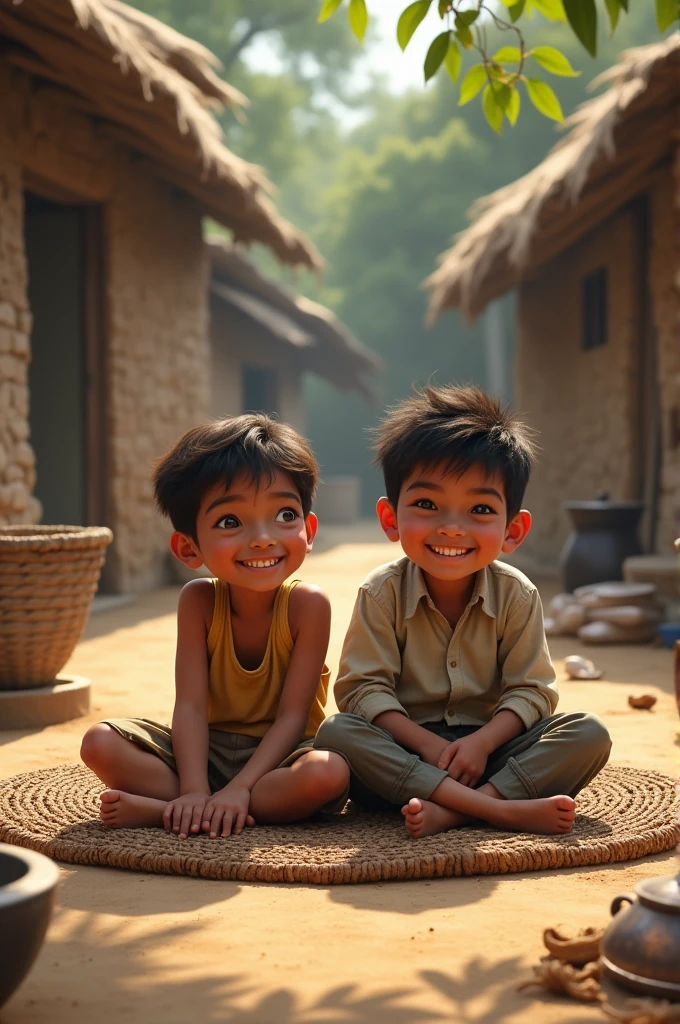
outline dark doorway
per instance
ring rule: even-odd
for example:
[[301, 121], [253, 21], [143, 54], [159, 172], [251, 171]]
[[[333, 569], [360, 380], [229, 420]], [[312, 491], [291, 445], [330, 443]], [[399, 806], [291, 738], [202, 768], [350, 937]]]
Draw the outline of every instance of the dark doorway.
[[263, 412], [270, 415], [278, 412], [278, 375], [275, 369], [245, 365], [242, 371], [243, 412]]
[[104, 480], [101, 284], [101, 239], [99, 209], [83, 205], [55, 202], [29, 192], [25, 193], [25, 239], [28, 273], [28, 297], [33, 320], [31, 339], [32, 360], [29, 373], [31, 442], [36, 455], [36, 497], [42, 502], [44, 523], [86, 525], [106, 523]]

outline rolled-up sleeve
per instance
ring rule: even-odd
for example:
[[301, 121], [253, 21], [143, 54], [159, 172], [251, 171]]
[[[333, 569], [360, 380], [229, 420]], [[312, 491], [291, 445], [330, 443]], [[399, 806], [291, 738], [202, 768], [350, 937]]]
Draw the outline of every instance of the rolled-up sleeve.
[[510, 608], [498, 651], [498, 661], [502, 676], [502, 692], [495, 711], [511, 710], [520, 718], [526, 728], [530, 728], [540, 719], [548, 717], [554, 713], [558, 700], [555, 671], [551, 661], [545, 635], [542, 606], [538, 592], [534, 590], [520, 599]]
[[401, 670], [401, 655], [395, 633], [395, 626], [387, 609], [362, 587], [357, 598], [349, 628], [344, 643], [334, 692], [339, 711], [357, 714], [370, 722], [385, 711], [395, 710], [408, 715], [396, 696], [395, 689]]

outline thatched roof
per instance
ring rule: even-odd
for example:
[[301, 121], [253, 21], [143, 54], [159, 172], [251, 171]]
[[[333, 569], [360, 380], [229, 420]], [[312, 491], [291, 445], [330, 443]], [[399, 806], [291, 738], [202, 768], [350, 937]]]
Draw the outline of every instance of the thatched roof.
[[222, 131], [210, 108], [243, 106], [246, 98], [218, 77], [219, 61], [210, 51], [147, 15], [114, 0], [4, 0], [0, 5], [0, 51], [3, 59], [59, 89], [62, 101], [94, 116], [110, 135], [148, 160], [158, 174], [197, 198], [205, 213], [228, 227], [237, 241], [264, 243], [284, 262], [318, 268], [322, 262], [311, 242], [279, 216], [268, 195], [272, 190], [262, 170], [234, 155], [224, 143]]
[[273, 340], [294, 348], [298, 365], [325, 378], [340, 388], [358, 391], [373, 402], [376, 398], [372, 379], [383, 369], [383, 363], [379, 356], [361, 344], [347, 327], [327, 308], [304, 297], [295, 294], [265, 275], [236, 247], [217, 241], [210, 241], [208, 245], [211, 264], [211, 293], [213, 300], [234, 306], [266, 328]]
[[533, 171], [476, 203], [471, 212], [473, 223], [440, 259], [440, 267], [424, 284], [430, 292], [429, 318], [432, 322], [445, 308], [460, 308], [470, 320], [477, 316], [491, 300], [501, 295], [573, 243], [631, 199], [645, 191], [673, 150], [678, 124], [678, 106], [680, 99], [680, 33], [675, 34], [661, 42], [623, 52], [620, 62], [592, 84], [609, 83], [607, 91], [582, 105], [565, 123], [571, 130]]

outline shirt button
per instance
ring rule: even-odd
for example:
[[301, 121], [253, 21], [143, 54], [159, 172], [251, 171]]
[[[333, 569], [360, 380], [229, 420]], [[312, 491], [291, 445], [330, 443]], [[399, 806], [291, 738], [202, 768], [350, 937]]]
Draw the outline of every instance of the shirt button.
[[450, 662], [450, 666], [455, 668], [457, 666], [457, 662], [455, 660], [451, 660]]

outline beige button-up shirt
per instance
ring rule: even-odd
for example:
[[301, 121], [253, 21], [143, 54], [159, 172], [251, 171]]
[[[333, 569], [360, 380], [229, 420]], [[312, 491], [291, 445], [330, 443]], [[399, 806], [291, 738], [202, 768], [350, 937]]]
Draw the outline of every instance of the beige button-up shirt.
[[361, 586], [343, 648], [335, 690], [339, 710], [357, 714], [370, 721], [387, 710], [398, 710], [419, 724], [444, 720], [451, 725], [482, 726], [501, 710], [513, 710], [527, 728], [555, 711], [558, 699], [555, 674], [546, 642], [541, 601], [536, 588], [517, 568], [497, 561], [477, 573], [473, 594], [454, 631], [434, 605], [419, 567], [406, 557], [374, 569]]

